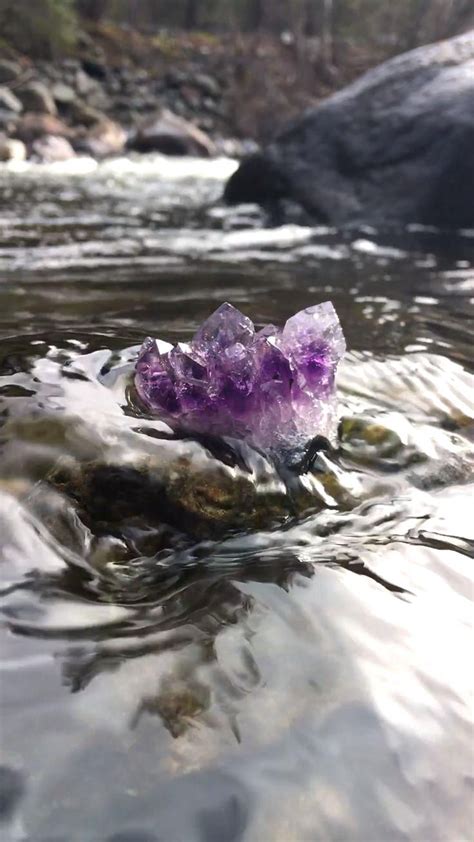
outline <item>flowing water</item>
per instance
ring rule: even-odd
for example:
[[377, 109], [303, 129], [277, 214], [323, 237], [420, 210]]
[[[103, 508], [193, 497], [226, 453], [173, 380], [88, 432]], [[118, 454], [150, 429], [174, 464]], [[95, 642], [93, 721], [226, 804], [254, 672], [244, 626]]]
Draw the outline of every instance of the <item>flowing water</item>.
[[[257, 207], [224, 208], [218, 200], [232, 161], [172, 161], [153, 157], [96, 164], [86, 160], [54, 166], [9, 165], [0, 170], [0, 552], [2, 574], [0, 836], [6, 842], [298, 842], [305, 840], [459, 842], [473, 837], [472, 620], [473, 356], [474, 232], [445, 233], [413, 228], [384, 238], [369, 230], [343, 232], [293, 225], [270, 228]], [[303, 477], [283, 478], [265, 457], [236, 442], [194, 441], [179, 436], [138, 408], [129, 382], [138, 345], [148, 333], [170, 341], [187, 338], [220, 301], [229, 300], [259, 323], [281, 322], [299, 309], [329, 298], [337, 308], [350, 349], [338, 375], [342, 420], [338, 448], [321, 454]]]

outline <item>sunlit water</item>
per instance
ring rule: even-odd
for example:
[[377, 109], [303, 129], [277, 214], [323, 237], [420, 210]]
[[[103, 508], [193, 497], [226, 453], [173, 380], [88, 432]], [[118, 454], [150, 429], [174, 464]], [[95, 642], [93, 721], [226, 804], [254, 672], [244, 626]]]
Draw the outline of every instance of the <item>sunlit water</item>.
[[[2, 633], [0, 829], [6, 842], [300, 842], [304, 840], [454, 842], [473, 839], [472, 631], [472, 478], [474, 232], [446, 233], [415, 229], [383, 237], [370, 230], [344, 232], [293, 225], [269, 228], [257, 207], [223, 208], [218, 199], [234, 162], [171, 161], [158, 157], [95, 164], [87, 159], [45, 168], [21, 164], [0, 168], [0, 557], [2, 564]], [[137, 346], [148, 333], [171, 341], [189, 337], [203, 318], [224, 299], [238, 305], [258, 323], [280, 322], [301, 308], [330, 298], [338, 310], [350, 350], [340, 370], [341, 440], [337, 451], [320, 454], [304, 477], [284, 476], [264, 457], [235, 442], [189, 441], [141, 411], [129, 386]]]

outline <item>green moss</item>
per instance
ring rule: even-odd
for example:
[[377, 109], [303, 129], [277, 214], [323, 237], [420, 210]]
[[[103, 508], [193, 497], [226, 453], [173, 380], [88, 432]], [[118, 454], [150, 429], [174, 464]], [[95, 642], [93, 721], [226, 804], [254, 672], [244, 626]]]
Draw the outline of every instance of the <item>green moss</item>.
[[17, 0], [13, 3], [8, 0], [0, 0], [0, 17], [2, 36], [2, 40], [10, 47], [33, 57], [51, 59], [68, 52], [74, 45], [77, 31], [77, 20], [73, 0], [37, 0], [33, 3], [28, 0]]

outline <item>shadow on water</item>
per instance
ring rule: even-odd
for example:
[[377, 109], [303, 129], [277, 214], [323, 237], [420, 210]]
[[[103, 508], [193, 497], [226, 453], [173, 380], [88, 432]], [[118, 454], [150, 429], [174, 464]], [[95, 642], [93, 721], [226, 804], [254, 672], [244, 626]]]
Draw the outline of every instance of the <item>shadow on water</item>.
[[[0, 183], [10, 194], [0, 235], [0, 556], [2, 571], [2, 749], [0, 818], [9, 842], [159, 842], [250, 840], [467, 840], [472, 829], [471, 672], [466, 661], [472, 638], [471, 517], [473, 448], [472, 309], [474, 242], [471, 235], [412, 230], [384, 238], [370, 231], [344, 232], [298, 225], [267, 229], [257, 208], [224, 209], [217, 201], [230, 162], [171, 164], [153, 158], [111, 163], [80, 172], [35, 168], [0, 170]], [[130, 384], [138, 345], [147, 333], [172, 341], [188, 337], [215, 304], [228, 298], [259, 322], [282, 322], [292, 311], [330, 297], [336, 305], [351, 349], [339, 370], [341, 418], [337, 448], [315, 452], [300, 476], [283, 474], [268, 457], [238, 442], [179, 436], [137, 407]]]

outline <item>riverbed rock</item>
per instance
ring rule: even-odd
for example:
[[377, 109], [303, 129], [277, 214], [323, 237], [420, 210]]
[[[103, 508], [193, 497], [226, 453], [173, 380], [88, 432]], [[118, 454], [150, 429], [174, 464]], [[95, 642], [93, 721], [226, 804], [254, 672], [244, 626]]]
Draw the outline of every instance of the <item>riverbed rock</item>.
[[293, 121], [261, 153], [245, 160], [226, 185], [225, 198], [229, 203], [255, 202], [265, 205], [288, 199], [299, 204], [316, 220], [337, 224], [368, 223], [373, 225], [419, 223], [439, 225], [453, 228], [474, 226], [474, 31], [459, 37], [417, 49], [397, 57], [368, 72], [357, 81]]
[[22, 70], [21, 66], [17, 62], [6, 59], [0, 59], [0, 84], [8, 84], [13, 82], [21, 76]]
[[0, 162], [15, 161], [23, 161], [26, 157], [26, 149], [25, 145], [22, 141], [5, 137], [4, 135], [0, 135]]
[[74, 131], [58, 118], [49, 114], [29, 113], [25, 113], [18, 120], [12, 133], [13, 137], [22, 141], [28, 145], [34, 142], [36, 139], [46, 135], [51, 135], [70, 139], [74, 135]]
[[13, 92], [6, 87], [0, 85], [0, 110], [10, 115], [15, 115], [19, 113], [23, 110], [22, 104], [18, 98]]
[[205, 73], [199, 72], [194, 75], [193, 80], [196, 87], [209, 97], [216, 98], [220, 95], [221, 91], [220, 85], [217, 79]]
[[32, 145], [30, 150], [31, 156], [34, 160], [40, 163], [55, 163], [69, 160], [75, 157], [75, 151], [67, 139], [61, 136], [49, 135], [45, 135], [35, 140]]
[[[108, 69], [104, 55], [96, 58], [84, 58], [82, 61], [82, 66], [83, 70], [90, 78], [101, 81], [107, 80], [108, 74]], [[96, 49], [97, 45], [95, 45]]]
[[53, 85], [51, 92], [56, 103], [60, 106], [69, 106], [76, 98], [76, 93], [73, 88], [73, 87], [62, 82], [58, 82]]
[[93, 91], [95, 91], [97, 86], [97, 81], [91, 77], [81, 68], [76, 71], [75, 83], [76, 89], [80, 96], [86, 96]]
[[131, 137], [128, 143], [130, 149], [141, 152], [159, 152], [170, 155], [194, 155], [208, 157], [215, 154], [215, 146], [209, 137], [192, 123], [180, 117], [167, 109], [162, 109], [159, 113], [145, 120]]
[[106, 119], [103, 113], [80, 98], [78, 98], [70, 103], [68, 111], [71, 121], [75, 124], [91, 127]]
[[104, 117], [87, 131], [77, 136], [73, 143], [74, 149], [78, 152], [89, 155], [92, 157], [101, 159], [113, 155], [118, 155], [124, 150], [127, 138], [127, 133], [119, 124], [108, 118]]
[[16, 91], [16, 95], [23, 105], [25, 110], [42, 114], [57, 115], [57, 110], [56, 105], [53, 97], [48, 88], [42, 82], [34, 81], [23, 86]]

